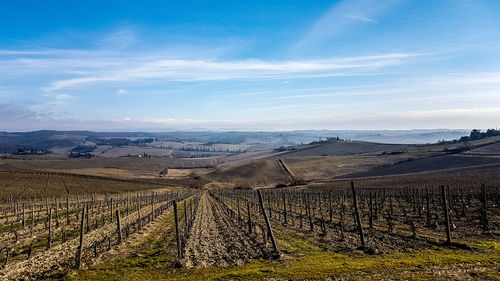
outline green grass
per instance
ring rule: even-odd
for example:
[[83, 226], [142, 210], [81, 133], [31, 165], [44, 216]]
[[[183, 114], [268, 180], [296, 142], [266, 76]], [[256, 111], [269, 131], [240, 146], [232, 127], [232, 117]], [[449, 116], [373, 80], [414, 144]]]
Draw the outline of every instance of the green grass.
[[[260, 259], [239, 267], [195, 269], [175, 268], [175, 248], [171, 247], [173, 243], [173, 231], [171, 227], [164, 234], [151, 237], [138, 247], [137, 254], [129, 257], [105, 262], [85, 270], [75, 271], [66, 276], [66, 280], [224, 280], [260, 280], [264, 279], [279, 280], [321, 280], [329, 278], [356, 279], [373, 279], [388, 278], [414, 280], [457, 278], [453, 272], [462, 272], [460, 276], [468, 278], [475, 277], [500, 280], [498, 269], [500, 265], [500, 242], [488, 241], [478, 241], [472, 244], [473, 250], [461, 250], [436, 247], [416, 252], [374, 255], [346, 251], [337, 253], [325, 250], [320, 243], [312, 242], [304, 239], [293, 232], [277, 233], [276, 237], [282, 250], [285, 254], [281, 261], [276, 261]], [[449, 270], [436, 276], [432, 268]], [[170, 216], [163, 224], [167, 225], [173, 221]]]

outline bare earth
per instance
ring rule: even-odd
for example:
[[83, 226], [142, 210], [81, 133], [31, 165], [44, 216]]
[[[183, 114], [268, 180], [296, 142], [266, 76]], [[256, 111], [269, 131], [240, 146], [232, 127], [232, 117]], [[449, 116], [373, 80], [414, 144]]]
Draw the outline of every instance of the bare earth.
[[[0, 271], [0, 280], [35, 280], [58, 272], [62, 272], [69, 268], [74, 267], [75, 257], [80, 239], [77, 237], [63, 244], [59, 244], [44, 252], [37, 253], [35, 256], [29, 259], [15, 263], [11, 263]], [[89, 247], [92, 241], [96, 241], [101, 239], [114, 231], [117, 225], [110, 223], [84, 235], [84, 241], [83, 243], [84, 249]], [[122, 224], [126, 225], [137, 219], [137, 212], [127, 216], [122, 219]], [[145, 207], [141, 209], [141, 215], [145, 216], [151, 212], [151, 207]], [[85, 268], [89, 260], [84, 256], [82, 262], [82, 267]]]
[[185, 258], [183, 262], [186, 267], [201, 267], [242, 265], [252, 259], [263, 255], [262, 249], [256, 242], [240, 231], [225, 213], [220, 203], [219, 203], [205, 191], [201, 197], [196, 215], [185, 250]]

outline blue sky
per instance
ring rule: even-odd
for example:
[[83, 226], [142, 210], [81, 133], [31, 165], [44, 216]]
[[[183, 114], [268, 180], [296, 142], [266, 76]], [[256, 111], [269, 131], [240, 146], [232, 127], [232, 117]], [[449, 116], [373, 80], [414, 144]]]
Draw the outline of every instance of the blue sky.
[[132, 130], [208, 129], [225, 130], [366, 129], [458, 128], [496, 128], [500, 119], [500, 1], [466, 0], [433, 1], [427, 0], [264, 1], [0, 1], [0, 129], [9, 131], [47, 129]]

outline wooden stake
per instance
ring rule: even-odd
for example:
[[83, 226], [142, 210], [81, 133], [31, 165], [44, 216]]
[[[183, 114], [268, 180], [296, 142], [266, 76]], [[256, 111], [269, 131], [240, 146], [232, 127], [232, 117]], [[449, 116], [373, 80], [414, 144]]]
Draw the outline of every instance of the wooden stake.
[[372, 192], [370, 192], [369, 195], [369, 228], [372, 229], [373, 229], [373, 205], [372, 196]]
[[248, 221], [248, 231], [250, 235], [252, 232], [252, 223], [251, 216], [250, 203], [248, 200], [247, 205]]
[[69, 208], [69, 192], [66, 197], [66, 212], [67, 218], [66, 222], [68, 226], [70, 223]]
[[137, 210], [138, 214], [138, 229], [141, 229], [141, 213], [140, 208], [141, 210], [140, 206], [141, 207], [139, 194], [137, 194], [137, 198], [138, 212]]
[[174, 211], [175, 223], [176, 234], [177, 248], [177, 260], [176, 262], [178, 266], [180, 266], [181, 252], [181, 243], [179, 229], [178, 212], [177, 208], [177, 204], [176, 200], [173, 200]]
[[79, 246], [77, 250], [76, 263], [76, 269], [79, 269], [81, 266], [81, 262], [83, 250], [83, 240], [85, 216], [85, 205], [82, 210], [81, 216], [80, 233]]
[[351, 181], [351, 186], [353, 197], [353, 202], [356, 220], [358, 228], [360, 239], [360, 241], [363, 247], [365, 246], [365, 242], [364, 235], [359, 212], [358, 206], [356, 193], [354, 185], [354, 182]]
[[122, 242], [122, 237], [121, 226], [120, 215], [120, 211], [118, 210], [116, 210], [117, 226], [118, 242], [120, 245]]
[[442, 201], [444, 211], [445, 221], [446, 232], [447, 244], [451, 244], [451, 235], [450, 226], [448, 209], [448, 205], [445, 188], [444, 185], [441, 185]]
[[287, 214], [286, 199], [286, 193], [283, 193], [283, 201], [284, 217], [284, 224], [287, 225], [288, 223], [287, 218]]
[[48, 221], [48, 230], [49, 228], [48, 235], [48, 239], [47, 248], [50, 249], [51, 247], [52, 228], [52, 207], [49, 212]]
[[269, 236], [271, 239], [272, 244], [274, 252], [277, 258], [280, 254], [276, 243], [269, 219], [266, 213], [264, 206], [262, 197], [261, 192], [260, 190], [257, 190], [259, 199], [259, 201], [262, 213], [264, 217], [266, 224]]
[[[485, 184], [482, 184], [481, 191], [481, 199], [482, 203], [481, 214], [483, 230], [483, 232], [485, 232], [489, 230], [487, 214], [487, 196]], [[24, 213], [24, 208], [23, 211]]]

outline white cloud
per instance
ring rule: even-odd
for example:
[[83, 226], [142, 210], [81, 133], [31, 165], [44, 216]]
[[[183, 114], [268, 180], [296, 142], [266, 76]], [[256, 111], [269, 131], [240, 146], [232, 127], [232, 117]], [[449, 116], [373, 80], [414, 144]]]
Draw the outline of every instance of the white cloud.
[[319, 41], [328, 40], [347, 32], [358, 24], [364, 22], [368, 22], [373, 23], [378, 22], [374, 19], [381, 15], [400, 1], [396, 0], [386, 0], [382, 1], [374, 0], [347, 0], [343, 1], [339, 1], [329, 10], [320, 17], [314, 23], [304, 36], [299, 40], [295, 47], [295, 48], [299, 48], [303, 46], [311, 45], [312, 46]]
[[0, 81], [11, 81], [31, 77], [51, 81], [42, 87], [43, 91], [50, 92], [85, 85], [100, 83], [164, 81], [211, 81], [237, 79], [274, 79], [285, 80], [301, 78], [348, 76], [361, 76], [377, 75], [376, 71], [386, 67], [399, 65], [421, 54], [411, 53], [390, 53], [374, 55], [319, 59], [315, 60], [261, 60], [257, 59], [235, 60], [205, 59], [191, 58], [173, 59], [168, 54], [158, 53], [131, 53], [123, 51], [112, 52], [99, 50], [95, 51], [65, 50], [50, 50], [49, 54], [35, 51], [33, 56], [24, 55], [22, 51], [14, 51], [17, 55], [13, 58], [9, 56], [5, 58], [0, 57]]
[[377, 23], [377, 21], [371, 18], [367, 17], [363, 15], [355, 14], [348, 14], [343, 16], [346, 18], [360, 21], [373, 23]]
[[99, 42], [103, 49], [119, 50], [124, 49], [132, 45], [138, 41], [135, 31], [131, 26], [127, 26], [120, 29], [108, 35], [103, 39]]
[[25, 68], [35, 68], [44, 63], [43, 68], [55, 68], [60, 65], [67, 66], [61, 70], [61, 74], [74, 74], [72, 78], [62, 79], [52, 82], [43, 89], [49, 92], [89, 84], [104, 82], [114, 82], [139, 81], [147, 79], [152, 79], [170, 81], [200, 81], [242, 79], [285, 79], [311, 77], [323, 77], [347, 75], [351, 76], [362, 75], [373, 75], [369, 71], [400, 64], [406, 59], [417, 56], [419, 54], [401, 53], [391, 53], [379, 55], [315, 60], [277, 61], [252, 60], [218, 61], [179, 59], [165, 59], [161, 57], [140, 56], [134, 59], [130, 58], [96, 58], [88, 60], [76, 60], [68, 61], [64, 58], [58, 60], [54, 59], [38, 61], [33, 59], [25, 63]]

